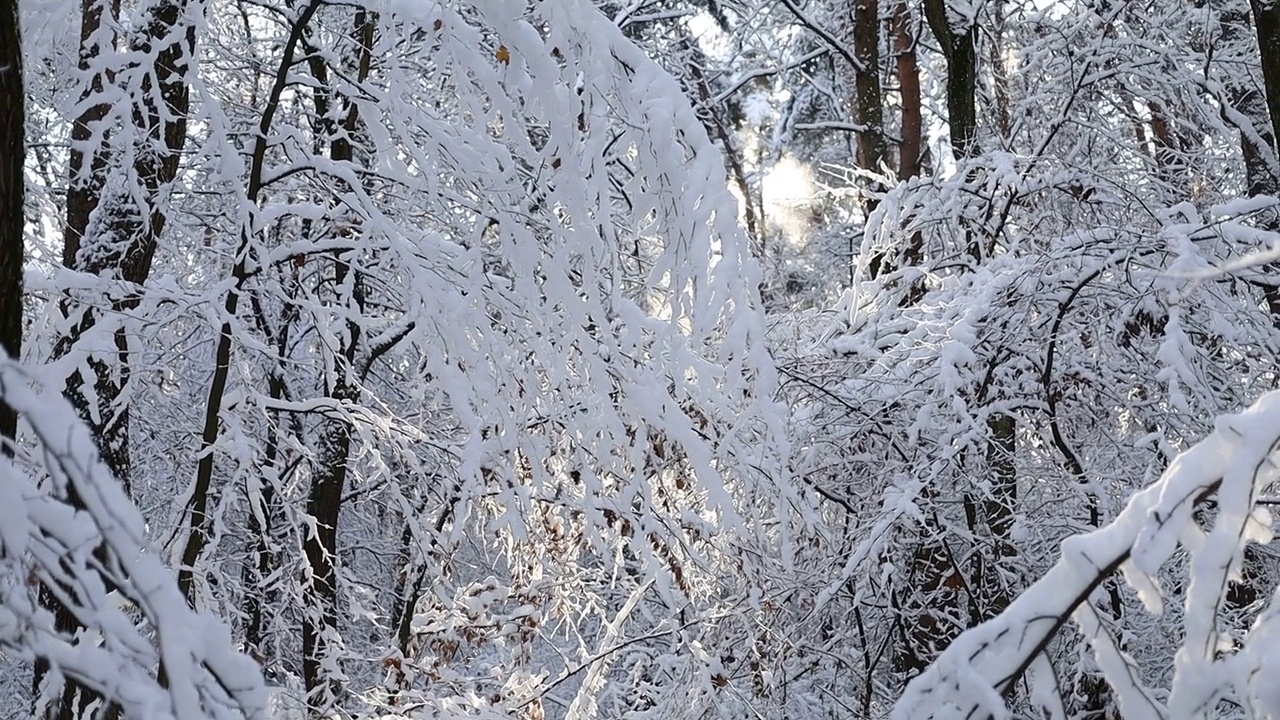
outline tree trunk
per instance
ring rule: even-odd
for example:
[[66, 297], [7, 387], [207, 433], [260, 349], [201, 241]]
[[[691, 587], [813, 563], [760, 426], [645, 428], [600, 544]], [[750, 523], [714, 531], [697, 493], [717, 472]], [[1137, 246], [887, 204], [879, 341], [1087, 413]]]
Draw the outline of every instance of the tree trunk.
[[[1230, 101], [1252, 127], [1241, 129], [1241, 150], [1246, 172], [1246, 191], [1249, 197], [1260, 195], [1280, 195], [1280, 178], [1272, 160], [1280, 156], [1280, 150], [1277, 146], [1277, 128], [1280, 123], [1273, 90], [1280, 90], [1280, 22], [1275, 5], [1263, 11], [1255, 1], [1252, 8], [1257, 26], [1258, 42], [1264, 76], [1266, 97], [1246, 78], [1231, 76], [1227, 86]], [[1247, 33], [1248, 15], [1242, 10], [1225, 10], [1220, 13], [1225, 41], [1233, 40]], [[1273, 326], [1280, 330], [1280, 287], [1273, 280], [1262, 288]], [[1270, 230], [1276, 230], [1280, 220], [1274, 210], [1259, 219]], [[1269, 265], [1270, 276], [1275, 277], [1277, 268]], [[1264, 45], [1264, 33], [1268, 41]]]
[[[991, 492], [985, 504], [986, 521], [997, 548], [997, 562], [1015, 557], [1017, 553], [1012, 537], [1012, 533], [1018, 494], [1016, 470], [1014, 455], [1016, 448], [1016, 424], [1013, 416], [999, 412], [989, 419], [988, 428], [992, 436], [987, 445], [987, 464], [991, 477]], [[1003, 611], [1010, 600], [1002, 585], [994, 590], [992, 614]]]
[[[167, 0], [156, 5], [132, 45], [133, 57], [154, 57], [154, 64], [139, 69], [147, 73], [132, 114], [136, 158], [130, 170], [143, 189], [140, 198], [126, 187], [106, 187], [104, 173], [110, 161], [103, 137], [86, 157], [85, 150], [108, 111], [107, 104], [89, 105], [73, 124], [63, 263], [73, 269], [142, 286], [148, 278], [157, 238], [164, 229], [165, 215], [156, 200], [175, 178], [186, 133], [189, 96], [184, 73], [194, 54], [194, 25], [182, 26], [186, 3]], [[65, 394], [89, 427], [104, 461], [128, 491], [130, 480], [128, 409], [120, 401], [129, 377], [129, 342], [124, 328], [114, 331], [115, 358], [91, 358], [97, 402], [91, 407], [90, 395], [84, 391], [85, 380], [77, 370], [66, 379]], [[89, 73], [91, 62], [103, 54], [103, 2], [86, 0], [82, 6], [79, 70]], [[61, 720], [80, 713], [98, 694], [69, 681], [59, 702], [49, 712]], [[46, 588], [41, 591], [42, 602], [54, 612], [56, 630], [71, 636], [81, 627], [79, 620]], [[69, 334], [55, 344], [54, 357], [66, 354], [98, 321], [93, 310], [85, 307]], [[106, 78], [96, 73], [84, 99], [102, 93]], [[113, 301], [113, 311], [122, 312], [137, 305], [137, 297]], [[36, 663], [34, 681], [37, 692], [48, 669], [45, 663]], [[89, 223], [98, 210], [105, 217], [96, 228]], [[120, 712], [114, 705], [104, 713], [109, 719]], [[68, 501], [79, 507], [81, 499], [72, 493]], [[158, 94], [164, 107], [158, 107], [153, 98]], [[111, 16], [118, 14], [118, 5], [112, 4]]]
[[[129, 177], [140, 186], [141, 193], [133, 192], [130, 182], [104, 185], [104, 169], [111, 163], [106, 150], [100, 146], [88, 160], [90, 167], [86, 175], [83, 147], [72, 151], [63, 262], [66, 266], [90, 274], [117, 278], [138, 287], [147, 281], [158, 238], [165, 228], [166, 215], [157, 201], [176, 176], [187, 133], [189, 90], [185, 80], [186, 65], [194, 56], [195, 26], [185, 22], [186, 0], [166, 0], [154, 6], [141, 31], [130, 44], [133, 56], [154, 57], [154, 64], [138, 69], [145, 73], [132, 113], [135, 153]], [[96, 399], [94, 408], [82, 385], [87, 381], [77, 371], [67, 379], [66, 394], [93, 432], [105, 462], [128, 488], [131, 478], [127, 406], [119, 401], [129, 380], [130, 351], [127, 333], [122, 327], [115, 332], [116, 358], [92, 358]], [[102, 50], [95, 40], [102, 22], [102, 4], [89, 0], [84, 6], [81, 67]], [[54, 356], [65, 354], [99, 320], [92, 308], [85, 308], [69, 334], [59, 340]], [[73, 138], [85, 144], [93, 135], [92, 125], [105, 117], [106, 105], [90, 105], [73, 126]], [[137, 296], [113, 301], [112, 312], [124, 312], [137, 306]], [[103, 216], [96, 228], [89, 225], [91, 214], [101, 206]], [[90, 94], [103, 88], [100, 74], [92, 79]], [[154, 101], [158, 94], [162, 107]]]
[[[917, 176], [921, 173], [924, 148], [920, 75], [916, 51], [917, 43], [915, 22], [907, 0], [898, 0], [895, 6], [892, 24], [901, 110], [901, 142], [898, 155], [898, 180], [904, 181]], [[903, 267], [918, 266], [923, 260], [923, 233], [917, 230], [912, 233], [902, 254]], [[923, 278], [918, 277], [911, 281], [900, 302], [904, 307], [914, 305], [924, 294]]]
[[[1012, 535], [1018, 492], [1015, 460], [1017, 427], [1015, 416], [997, 411], [988, 417], [984, 462], [977, 465], [988, 477], [990, 488], [980, 497], [965, 486], [962, 478], [956, 482], [963, 488], [965, 520], [970, 533], [976, 533], [984, 520], [996, 550], [992, 553], [952, 551], [947, 542], [941, 520], [935, 513], [922, 523], [914, 549], [912, 585], [897, 603], [903, 628], [895, 663], [900, 671], [915, 674], [931, 662], [954, 638], [964, 624], [975, 625], [995, 615], [1009, 604], [1009, 593], [1001, 573], [1003, 565], [1017, 554]], [[924, 7], [927, 21], [948, 63], [946, 90], [950, 139], [954, 158], [961, 162], [978, 154], [976, 111], [976, 26], [956, 27], [948, 16], [945, 0], [925, 0]], [[961, 242], [975, 263], [980, 263], [991, 253], [982, 248], [995, 243], [995, 236], [966, 227], [962, 232]], [[977, 402], [988, 405], [999, 398], [989, 396], [984, 385]], [[1010, 132], [1011, 122], [996, 117], [1003, 138]], [[1007, 103], [1003, 88], [997, 88], [997, 106]], [[999, 58], [998, 46], [990, 51], [993, 61]], [[904, 128], [906, 104], [904, 95]]]
[[[73, 122], [71, 132], [71, 147], [69, 161], [69, 180], [66, 202], [66, 225], [64, 230], [63, 265], [74, 269], [84, 233], [88, 226], [90, 215], [97, 206], [106, 167], [105, 142], [89, 145], [96, 131], [106, 132], [99, 126], [110, 107], [107, 102], [87, 106]], [[91, 72], [90, 62], [103, 54], [101, 31], [105, 0], [82, 0], [78, 70], [82, 75]], [[95, 73], [80, 100], [83, 102], [101, 94], [105, 83], [102, 73]], [[111, 19], [118, 15], [118, 4], [111, 5]], [[108, 44], [114, 47], [115, 37], [111, 32]], [[85, 148], [91, 147], [86, 155]]]
[[[233, 284], [224, 301], [223, 310], [224, 319], [215, 351], [215, 364], [206, 402], [200, 452], [189, 506], [187, 539], [178, 573], [178, 585], [190, 601], [194, 596], [194, 567], [204, 547], [212, 522], [207, 512], [214, 467], [214, 445], [218, 442], [223, 398], [229, 376], [233, 336], [232, 322], [238, 310], [241, 292], [248, 275], [251, 239], [255, 231], [250, 220], [243, 225], [231, 275]], [[295, 62], [295, 54], [312, 18], [319, 7], [319, 0], [314, 0], [299, 11], [281, 53], [281, 58], [261, 117], [251, 153], [245, 200], [251, 214], [255, 213], [262, 189], [269, 140], [275, 117]]]
[[[339, 662], [334, 651], [340, 642], [337, 613], [337, 532], [349, 468], [352, 425], [346, 417], [325, 417], [319, 435], [319, 460], [313, 468], [313, 480], [307, 508], [316, 529], [304, 538], [304, 550], [310, 574], [305, 590], [302, 634], [303, 656], [303, 678], [310, 710], [317, 719], [329, 717], [337, 708], [341, 697], [341, 684], [330, 669]], [[341, 338], [332, 378], [328, 380], [327, 395], [341, 405], [358, 401], [360, 372], [356, 364], [364, 338], [358, 320], [364, 305], [363, 279], [351, 262], [353, 250], [333, 252], [333, 286], [338, 294], [334, 303], [347, 307], [346, 333]], [[313, 54], [310, 63], [318, 86], [315, 92], [315, 111], [325, 135], [329, 138], [329, 159], [336, 164], [351, 164], [356, 160], [352, 140], [359, 132], [360, 120], [356, 104], [331, 92], [327, 67]], [[370, 73], [376, 16], [359, 9], [354, 18], [352, 36], [360, 50], [352, 68], [357, 82], [364, 82]], [[333, 123], [331, 109], [341, 109], [341, 123]]]
[[1280, 138], [1280, 4], [1273, 0], [1251, 0], [1251, 5], [1257, 37], [1266, 96], [1266, 104], [1270, 120], [1272, 138]]
[[947, 17], [946, 0], [924, 0], [926, 18], [947, 61], [948, 68], [946, 88], [949, 130], [953, 155], [958, 160], [970, 157], [976, 153], [976, 80], [977, 73], [975, 47], [976, 24], [965, 28], [954, 27]]
[[[329, 717], [340, 702], [341, 684], [326, 667], [338, 660], [333, 657], [333, 650], [339, 639], [337, 623], [336, 540], [342, 497], [348, 472], [351, 432], [350, 424], [344, 419], [327, 419], [320, 435], [321, 457], [314, 469], [315, 476], [306, 511], [315, 520], [315, 530], [304, 538], [304, 549], [311, 576], [303, 596], [307, 599], [303, 614], [303, 677], [309, 705], [315, 718]], [[337, 400], [355, 400], [354, 388], [344, 382], [330, 394]]]
[[901, 131], [902, 139], [899, 151], [898, 180], [905, 180], [920, 175], [923, 149], [921, 88], [916, 49], [915, 27], [907, 0], [899, 0], [896, 5], [892, 22], [894, 34], [894, 45], [901, 100]]
[[1157, 100], [1151, 100], [1146, 104], [1151, 116], [1151, 127], [1157, 178], [1168, 187], [1170, 197], [1177, 201], [1184, 199], [1188, 191], [1186, 164], [1182, 139], [1171, 114], [1163, 103]]
[[[265, 666], [273, 666], [275, 658], [268, 658], [265, 610], [273, 604], [278, 594], [266, 581], [280, 566], [279, 554], [272, 548], [272, 537], [279, 512], [278, 487], [284, 467], [281, 436], [282, 412], [272, 410], [268, 415], [267, 434], [264, 451], [264, 471], [261, 477], [254, 479], [261, 484], [257, 493], [246, 486], [253, 562], [246, 563], [243, 571], [245, 616], [245, 646], [249, 654]], [[272, 339], [276, 355], [268, 379], [268, 395], [273, 400], [284, 400], [290, 396], [283, 366], [288, 353], [292, 327], [299, 317], [298, 304], [287, 303], [277, 328], [271, 328], [266, 313], [256, 298], [251, 296], [253, 313], [264, 336]], [[291, 280], [295, 294], [298, 287], [299, 267], [295, 263]], [[310, 234], [311, 220], [304, 220], [302, 235], [307, 238]]]
[[[23, 294], [24, 220], [25, 97], [22, 70], [22, 58], [17, 0], [0, 0], [0, 98], [6, 98], [0, 105], [0, 346], [11, 357], [17, 359], [21, 356]], [[17, 423], [16, 411], [0, 399], [0, 437], [5, 438], [0, 451], [12, 456]]]
[[[72, 124], [62, 261], [65, 267], [75, 269], [80, 267], [78, 260], [92, 214], [99, 205], [108, 162], [104, 121], [110, 108], [110, 103], [97, 103], [86, 106]], [[116, 46], [115, 30], [103, 30], [104, 13], [108, 10], [105, 0], [82, 0], [78, 69], [81, 75], [93, 74], [80, 99], [84, 103], [102, 95], [107, 80], [102, 72], [92, 69], [92, 62]], [[103, 404], [91, 411], [83, 386], [84, 380], [77, 369], [66, 381], [65, 394], [82, 418], [91, 428], [105, 459], [128, 489], [128, 477], [119, 473], [121, 461], [107, 452], [112, 408]], [[67, 336], [58, 339], [53, 350], [54, 358], [62, 356], [95, 323], [91, 310], [85, 307], [84, 314], [75, 324]], [[91, 363], [97, 376], [94, 390], [99, 398], [108, 398], [119, 394], [111, 381], [112, 373], [105, 363], [95, 358]], [[112, 0], [108, 17], [112, 28], [119, 11], [118, 0]], [[67, 620], [59, 613], [59, 630], [74, 630], [74, 624], [64, 628], [61, 623]], [[63, 304], [63, 314], [69, 316], [72, 312], [69, 304]]]
[[990, 11], [991, 17], [991, 41], [989, 45], [989, 59], [991, 70], [996, 113], [995, 117], [998, 134], [1006, 150], [1013, 151], [1011, 99], [1009, 93], [1009, 78], [1003, 54], [1006, 19], [1006, 0], [993, 0]]
[[854, 69], [856, 93], [854, 108], [855, 121], [859, 126], [857, 133], [859, 167], [870, 172], [879, 172], [885, 159], [885, 147], [882, 109], [883, 105], [880, 78], [880, 29], [878, 0], [854, 0], [854, 54], [858, 64]]
[[[1273, 195], [1280, 191], [1280, 183], [1268, 159], [1268, 155], [1274, 153], [1276, 136], [1269, 100], [1249, 78], [1228, 74], [1225, 88], [1231, 104], [1250, 125], [1240, 132], [1241, 155], [1246, 169], [1246, 196]], [[1234, 47], [1240, 46], [1249, 32], [1250, 16], [1241, 6], [1230, 5], [1219, 10], [1223, 45]], [[1262, 64], [1265, 75], [1267, 62], [1266, 51], [1262, 49]], [[1262, 31], [1259, 27], [1258, 36], [1260, 50], [1262, 46]], [[1257, 17], [1259, 12], [1255, 3], [1253, 12]]]

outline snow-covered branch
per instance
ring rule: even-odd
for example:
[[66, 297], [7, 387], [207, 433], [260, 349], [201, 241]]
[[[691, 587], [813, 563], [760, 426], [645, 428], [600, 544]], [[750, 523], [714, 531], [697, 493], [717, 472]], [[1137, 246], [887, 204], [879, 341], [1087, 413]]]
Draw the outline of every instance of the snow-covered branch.
[[[0, 634], [0, 647], [22, 658], [48, 662], [52, 679], [71, 678], [119, 705], [127, 716], [139, 720], [265, 718], [265, 690], [257, 665], [235, 651], [228, 628], [214, 616], [190, 610], [174, 578], [147, 541], [142, 516], [103, 463], [88, 430], [63, 397], [40, 390], [32, 376], [10, 360], [0, 361], [0, 394], [25, 422], [35, 443], [28, 458], [0, 458]], [[52, 615], [37, 602], [36, 586], [43, 584], [78, 618], [85, 631], [70, 639], [52, 628]]]
[[[1174, 461], [1159, 481], [1134, 496], [1120, 515], [1102, 529], [1064, 541], [1060, 561], [997, 617], [960, 635], [931, 667], [910, 683], [891, 716], [897, 719], [936, 717], [1008, 717], [1004, 700], [1047, 649], [1056, 634], [1072, 617], [1093, 647], [1100, 666], [1117, 695], [1126, 718], [1207, 718], [1224, 696], [1251, 710], [1254, 717], [1270, 717], [1280, 710], [1276, 697], [1259, 678], [1277, 666], [1270, 639], [1277, 630], [1275, 602], [1259, 616], [1251, 632], [1236, 645], [1219, 630], [1218, 618], [1229, 585], [1239, 579], [1247, 543], [1270, 541], [1272, 519], [1256, 502], [1259, 492], [1277, 478], [1274, 452], [1280, 437], [1280, 393], [1272, 392], [1243, 413], [1220, 417], [1212, 434]], [[1118, 569], [1152, 612], [1160, 612], [1169, 593], [1161, 590], [1154, 576], [1172, 558], [1180, 543], [1190, 554], [1191, 581], [1185, 596], [1185, 638], [1174, 660], [1175, 671], [1166, 706], [1156, 698], [1162, 696], [1139, 684], [1132, 660], [1116, 647], [1098, 619], [1090, 596]], [[1217, 506], [1211, 530], [1203, 531], [1194, 513], [1211, 502]], [[1042, 698], [1062, 697], [1057, 691], [1035, 695]]]

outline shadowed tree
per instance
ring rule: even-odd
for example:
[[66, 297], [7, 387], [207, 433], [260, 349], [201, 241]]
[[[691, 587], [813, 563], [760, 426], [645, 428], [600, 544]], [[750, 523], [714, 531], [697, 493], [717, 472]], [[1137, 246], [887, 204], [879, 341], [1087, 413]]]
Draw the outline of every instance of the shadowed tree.
[[[20, 358], [22, 334], [22, 290], [24, 215], [24, 162], [25, 148], [24, 115], [25, 99], [22, 72], [22, 55], [17, 0], [0, 0], [0, 98], [6, 99], [0, 105], [0, 346], [14, 359]], [[16, 433], [17, 413], [6, 403], [0, 401], [0, 435], [12, 443]], [[4, 453], [10, 453], [13, 448], [7, 442], [3, 447]]]

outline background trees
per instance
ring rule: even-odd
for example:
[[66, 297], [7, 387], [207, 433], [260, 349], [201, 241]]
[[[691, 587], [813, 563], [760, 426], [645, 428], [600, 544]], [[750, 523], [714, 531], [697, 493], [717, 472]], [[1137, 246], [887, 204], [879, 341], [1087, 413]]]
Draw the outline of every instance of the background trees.
[[[567, 4], [485, 9], [465, 4], [415, 9], [233, 4], [204, 7], [169, 5], [89, 8], [80, 52], [47, 54], [38, 85], [78, 96], [70, 120], [49, 130], [73, 135], [72, 187], [94, 195], [66, 272], [45, 265], [48, 312], [82, 316], [38, 327], [50, 377], [66, 376], [98, 438], [112, 422], [124, 429], [102, 451], [145, 509], [190, 605], [226, 618], [285, 698], [316, 716], [359, 710], [362, 701], [419, 712], [468, 706], [533, 710], [548, 702], [611, 713], [651, 706], [669, 685], [714, 690], [718, 671], [695, 649], [746, 592], [724, 578], [747, 572], [728, 532], [734, 521], [753, 527], [781, 490], [762, 481], [777, 470], [782, 434], [748, 256], [720, 156], [673, 81], [593, 8]], [[53, 627], [68, 641], [93, 627], [53, 590], [46, 602], [74, 617]], [[89, 711], [104, 688], [82, 683], [57, 712]], [[154, 276], [124, 267], [142, 255]], [[603, 686], [618, 676], [644, 692]], [[484, 665], [506, 669], [501, 678], [471, 671]], [[133, 113], [109, 101], [133, 97]], [[56, 208], [57, 187], [42, 188]]]
[[[878, 717], [948, 680], [973, 628], [1013, 629], [1026, 620], [1016, 597], [1055, 565], [1060, 540], [1126, 518], [1126, 498], [1163, 475], [1219, 414], [1246, 406], [1275, 384], [1277, 285], [1272, 277], [1276, 159], [1267, 68], [1267, 7], [1238, 4], [759, 2], [520, 3], [120, 2], [46, 7], [31, 0], [26, 42], [28, 307], [24, 378], [64, 392], [83, 422], [20, 429], [13, 491], [78, 518], [87, 548], [72, 567], [35, 564], [46, 614], [23, 581], [12, 586], [30, 625], [62, 652], [130, 647], [129, 672], [157, 698], [179, 686], [154, 635], [165, 623], [219, 616], [272, 688], [271, 713], [430, 717]], [[1101, 717], [1177, 684], [1168, 627], [1203, 622], [1207, 600], [1154, 618], [1125, 584], [1102, 572], [1073, 605], [1085, 637], [1051, 634], [1017, 659], [1054, 681], [1048, 706], [1027, 686], [985, 674], [1019, 711], [1051, 706], [1072, 717]], [[95, 676], [13, 641], [5, 660], [50, 681], [37, 699], [62, 715], [131, 701]], [[93, 438], [108, 469], [84, 488], [117, 482], [110, 508], [136, 502], [148, 533], [117, 539], [60, 463], [86, 448], [42, 452], [54, 431]], [[1235, 544], [1228, 565], [1242, 576], [1211, 609], [1227, 628], [1247, 628], [1273, 584], [1267, 546]], [[203, 713], [222, 702], [260, 713], [265, 700], [217, 685], [224, 667], [181, 655]], [[157, 616], [123, 564], [144, 548], [173, 567], [162, 594], [187, 604]], [[1144, 570], [1176, 597], [1198, 571], [1191, 547]], [[1195, 493], [1202, 507], [1183, 528], [1239, 520]], [[118, 595], [133, 601], [105, 627], [92, 609]], [[1126, 655], [1133, 684], [1108, 689]], [[30, 683], [13, 681], [5, 692], [26, 704]]]

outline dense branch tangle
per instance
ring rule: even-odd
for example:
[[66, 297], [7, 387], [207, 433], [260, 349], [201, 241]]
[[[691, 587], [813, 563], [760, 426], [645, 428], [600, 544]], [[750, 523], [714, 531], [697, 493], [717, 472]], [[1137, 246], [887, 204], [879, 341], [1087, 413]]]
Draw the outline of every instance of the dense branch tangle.
[[[643, 584], [642, 572], [662, 574], [657, 586], [700, 603], [690, 576], [706, 567], [702, 530], [685, 528], [689, 508], [707, 504], [733, 512], [719, 473], [740, 437], [738, 403], [766, 403], [767, 393], [725, 394], [719, 385], [755, 384], [759, 327], [727, 320], [753, 301], [741, 267], [748, 255], [722, 182], [722, 166], [691, 110], [669, 107], [674, 83], [595, 14], [583, 30], [568, 3], [488, 8], [455, 3], [402, 15], [320, 3], [301, 3], [262, 22], [278, 39], [248, 147], [243, 187], [226, 190], [236, 231], [205, 403], [201, 448], [187, 502], [179, 583], [196, 606], [249, 597], [249, 632], [255, 653], [298, 674], [312, 714], [323, 716], [353, 702], [342, 676], [367, 682], [376, 669], [346, 661], [373, 651], [428, 670], [450, 658], [429, 657], [414, 608], [472, 585], [449, 575], [467, 534], [507, 539], [470, 561], [501, 566], [515, 596], [548, 603], [543, 574], [578, 574], [566, 557], [587, 552], [605, 573], [623, 542], [626, 582]], [[253, 527], [242, 588], [229, 590], [216, 580], [229, 524]], [[357, 601], [393, 609], [393, 637], [353, 640], [351, 604]], [[394, 583], [351, 560], [366, 547], [392, 548], [407, 566]], [[407, 672], [387, 687], [396, 698], [420, 693]], [[617, 117], [623, 107], [651, 114], [658, 130]], [[206, 147], [230, 140], [227, 127], [211, 124]], [[243, 487], [249, 518], [236, 516], [234, 497]], [[670, 356], [696, 363], [698, 372], [673, 370]], [[282, 628], [289, 621], [301, 624], [300, 648]], [[694, 361], [715, 346], [725, 348], [717, 363]], [[589, 69], [594, 79], [583, 91], [573, 79]], [[520, 632], [531, 643], [539, 627], [530, 619]], [[235, 104], [206, 89], [204, 102]], [[270, 603], [283, 607], [273, 622], [263, 616]], [[394, 522], [382, 527], [355, 506]], [[693, 258], [715, 256], [715, 269]]]

